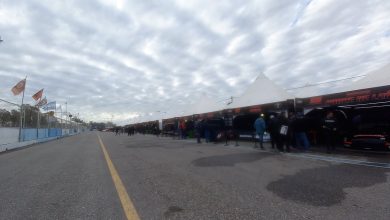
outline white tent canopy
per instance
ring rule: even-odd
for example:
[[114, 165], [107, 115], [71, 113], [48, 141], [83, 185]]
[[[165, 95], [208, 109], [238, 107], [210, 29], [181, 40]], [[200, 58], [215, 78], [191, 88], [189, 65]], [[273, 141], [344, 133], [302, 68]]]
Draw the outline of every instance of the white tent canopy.
[[288, 99], [293, 99], [294, 97], [289, 93], [279, 86], [273, 82], [263, 74], [260, 74], [244, 93], [244, 94], [239, 97], [234, 99], [232, 103], [227, 108], [235, 108], [251, 106], [277, 102], [284, 101]]
[[222, 110], [226, 107], [222, 104], [224, 103], [219, 103], [212, 99], [206, 95], [204, 95], [198, 99], [197, 102], [194, 103], [188, 106], [188, 107], [184, 113], [184, 116], [199, 114], [208, 113]]
[[350, 86], [346, 87], [345, 91], [349, 91], [363, 89], [371, 88], [390, 85], [390, 63], [388, 63], [388, 64], [376, 70], [369, 73], [363, 78], [351, 84]]
[[390, 63], [374, 71], [367, 73], [365, 77], [363, 77], [358, 80], [353, 82], [349, 81], [346, 81], [334, 83], [328, 83], [320, 85], [311, 86], [303, 87], [298, 89], [294, 89], [293, 94], [297, 97], [304, 98], [323, 95], [344, 92], [357, 90], [378, 87], [383, 86], [390, 85]]
[[297, 98], [304, 98], [316, 96], [325, 95], [325, 94], [343, 92], [345, 89], [345, 83], [328, 83], [330, 84], [313, 85], [309, 85], [301, 88], [293, 89], [292, 88], [291, 93]]
[[183, 108], [178, 107], [176, 108], [172, 108], [162, 114], [161, 119], [168, 119], [172, 118], [179, 117], [183, 116], [184, 110], [181, 109]]

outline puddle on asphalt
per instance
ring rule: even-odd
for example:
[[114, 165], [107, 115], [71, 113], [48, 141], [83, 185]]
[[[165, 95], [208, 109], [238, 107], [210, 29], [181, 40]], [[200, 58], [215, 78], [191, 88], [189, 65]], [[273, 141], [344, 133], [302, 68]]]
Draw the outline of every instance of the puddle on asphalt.
[[168, 218], [175, 214], [175, 213], [184, 211], [185, 210], [180, 207], [176, 206], [170, 206], [166, 212], [164, 214], [165, 218]]
[[379, 169], [370, 167], [354, 166], [343, 164], [341, 165], [330, 165], [332, 166], [302, 170], [293, 175], [289, 175], [268, 184], [267, 189], [280, 197], [284, 199], [316, 206], [324, 206], [326, 207], [341, 203], [345, 199], [347, 194], [344, 190], [346, 188], [362, 188], [372, 186], [376, 184], [385, 183], [387, 180], [386, 169]]
[[193, 161], [192, 160], [192, 164], [198, 167], [205, 167], [226, 166], [233, 166], [238, 163], [249, 163], [257, 161], [274, 155], [267, 153], [254, 153], [252, 152], [250, 153], [231, 154], [225, 155], [221, 155], [205, 157], [200, 158]]

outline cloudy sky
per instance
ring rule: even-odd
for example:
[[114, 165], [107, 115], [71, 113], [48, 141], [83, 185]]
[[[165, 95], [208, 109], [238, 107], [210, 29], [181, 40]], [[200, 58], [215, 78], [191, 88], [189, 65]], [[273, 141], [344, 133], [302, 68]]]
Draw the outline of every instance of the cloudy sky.
[[390, 62], [390, 0], [268, 0], [248, 1], [234, 0], [230, 1], [194, 0], [135, 1], [117, 0], [71, 0], [67, 1], [41, 0], [0, 0], [0, 35], [4, 41], [0, 45], [0, 98], [19, 103], [21, 98], [12, 96], [10, 89], [20, 79], [28, 76], [26, 101], [32, 104], [31, 94], [44, 87], [47, 98], [61, 104], [68, 102], [68, 111], [79, 114], [83, 120], [110, 120], [112, 116], [115, 122], [122, 124], [140, 120], [138, 116], [163, 114], [156, 111], [171, 112], [180, 106], [188, 104], [205, 95], [217, 100], [240, 95], [259, 73], [263, 73], [282, 87], [288, 89], [304, 85], [359, 75], [378, 68]]

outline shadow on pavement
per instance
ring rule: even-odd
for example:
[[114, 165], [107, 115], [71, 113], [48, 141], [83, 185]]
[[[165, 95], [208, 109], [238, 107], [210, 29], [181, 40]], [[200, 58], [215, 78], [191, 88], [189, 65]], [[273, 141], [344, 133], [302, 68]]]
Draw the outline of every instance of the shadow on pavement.
[[167, 218], [172, 217], [172, 215], [174, 215], [176, 213], [181, 212], [185, 209], [180, 208], [182, 207], [174, 206], [170, 206], [166, 212], [164, 213], [164, 217]]
[[225, 166], [233, 166], [238, 163], [248, 163], [257, 161], [268, 157], [275, 156], [275, 155], [268, 153], [254, 153], [252, 152], [250, 153], [231, 154], [225, 155], [221, 155], [205, 157], [200, 158], [193, 161], [192, 162], [193, 165], [199, 167], [206, 167]]
[[342, 165], [334, 165], [326, 167], [316, 168], [303, 170], [293, 175], [286, 176], [267, 185], [267, 189], [282, 198], [285, 199], [316, 206], [331, 206], [342, 202], [346, 196], [345, 188], [352, 188], [356, 187], [361, 188], [372, 186], [376, 184], [387, 182], [386, 169], [378, 169], [374, 168], [349, 165], [344, 164]]
[[134, 148], [138, 149], [147, 148], [156, 148], [173, 149], [178, 149], [186, 147], [183, 145], [167, 145], [163, 143], [141, 143], [143, 144], [137, 143], [134, 143], [126, 145], [126, 148]]

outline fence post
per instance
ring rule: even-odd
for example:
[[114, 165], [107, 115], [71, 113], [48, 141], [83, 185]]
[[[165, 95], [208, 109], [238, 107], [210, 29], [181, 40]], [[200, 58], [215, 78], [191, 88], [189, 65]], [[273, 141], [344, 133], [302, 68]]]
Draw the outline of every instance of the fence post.
[[20, 112], [19, 119], [20, 123], [19, 128], [19, 142], [22, 142], [22, 129], [23, 121], [22, 117], [23, 113], [23, 103], [20, 108]]
[[40, 113], [39, 108], [38, 106], [37, 119], [37, 141], [39, 139], [39, 135], [40, 121]]

